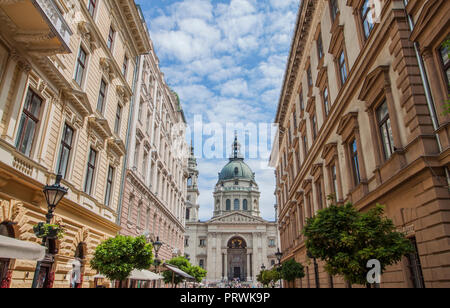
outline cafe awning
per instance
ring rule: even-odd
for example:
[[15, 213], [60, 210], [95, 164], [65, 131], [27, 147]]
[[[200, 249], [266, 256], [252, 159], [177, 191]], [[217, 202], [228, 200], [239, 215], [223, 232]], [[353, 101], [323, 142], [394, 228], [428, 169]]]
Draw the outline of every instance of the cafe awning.
[[0, 258], [13, 259], [29, 260], [38, 261], [44, 259], [46, 251], [45, 247], [35, 243], [23, 241], [8, 237], [0, 236]]
[[160, 275], [154, 273], [147, 270], [133, 270], [130, 275], [129, 279], [143, 281], [151, 281], [163, 279], [164, 278]]
[[171, 265], [165, 264], [163, 265], [169, 270], [176, 274], [189, 280], [194, 280], [196, 279], [192, 276], [188, 274], [176, 267]]

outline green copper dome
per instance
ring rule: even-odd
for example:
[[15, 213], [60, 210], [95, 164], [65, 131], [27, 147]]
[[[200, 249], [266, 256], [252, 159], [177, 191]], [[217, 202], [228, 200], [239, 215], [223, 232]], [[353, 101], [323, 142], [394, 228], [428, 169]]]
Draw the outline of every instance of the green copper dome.
[[240, 151], [241, 146], [237, 138], [237, 133], [235, 139], [232, 146], [232, 156], [230, 157], [230, 161], [222, 170], [219, 174], [219, 181], [230, 180], [238, 178], [248, 180], [255, 180], [255, 175], [248, 165], [244, 162], [244, 158]]
[[238, 159], [236, 160], [231, 160], [222, 170], [219, 175], [219, 180], [231, 180], [237, 178], [249, 180], [254, 180], [254, 174], [248, 165], [244, 163], [242, 159]]

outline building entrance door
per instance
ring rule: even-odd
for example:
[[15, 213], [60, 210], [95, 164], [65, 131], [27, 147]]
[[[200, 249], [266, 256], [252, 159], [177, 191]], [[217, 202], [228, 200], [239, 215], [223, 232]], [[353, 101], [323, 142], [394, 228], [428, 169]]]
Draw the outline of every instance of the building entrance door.
[[234, 267], [234, 273], [233, 278], [237, 278], [241, 279], [241, 268], [239, 267]]
[[228, 246], [228, 262], [227, 266], [228, 280], [238, 279], [241, 281], [246, 281], [246, 272], [248, 271], [246, 261], [247, 250], [245, 241], [239, 237], [235, 237], [229, 241]]

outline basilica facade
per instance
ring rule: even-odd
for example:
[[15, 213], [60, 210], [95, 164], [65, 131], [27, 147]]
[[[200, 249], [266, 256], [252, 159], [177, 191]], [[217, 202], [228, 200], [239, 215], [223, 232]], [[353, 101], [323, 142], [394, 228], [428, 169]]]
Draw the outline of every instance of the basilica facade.
[[240, 145], [236, 136], [233, 146], [233, 153], [228, 163], [221, 171], [213, 194], [214, 200], [214, 210], [213, 217], [204, 223], [199, 220], [198, 189], [198, 173], [196, 161], [192, 153], [189, 163], [189, 170], [188, 191], [186, 209], [186, 223], [185, 252], [193, 264], [203, 267], [207, 272], [206, 283], [211, 284], [218, 284], [236, 279], [251, 284], [256, 284], [256, 277], [264, 266], [269, 269], [277, 263], [275, 254], [278, 246], [277, 223], [267, 221], [261, 218], [259, 205], [260, 191], [253, 172], [245, 162], [240, 152]]

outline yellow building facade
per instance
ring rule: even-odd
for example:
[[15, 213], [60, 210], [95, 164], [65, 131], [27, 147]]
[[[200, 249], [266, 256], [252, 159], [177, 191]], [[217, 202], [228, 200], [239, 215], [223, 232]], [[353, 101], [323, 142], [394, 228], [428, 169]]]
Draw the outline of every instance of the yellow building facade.
[[373, 2], [368, 0], [303, 0], [300, 6], [289, 58], [275, 122], [279, 125], [279, 147], [273, 149], [272, 162], [276, 169], [279, 228], [283, 262], [292, 259], [305, 265], [305, 278], [284, 284], [289, 287], [312, 288], [332, 288], [350, 286], [340, 277], [332, 277], [325, 271], [324, 262], [308, 257], [305, 237], [302, 233], [308, 218], [314, 217], [318, 211], [329, 206], [328, 196], [333, 196], [337, 204], [351, 203], [363, 213], [377, 204], [385, 205], [385, 213], [413, 244], [415, 251], [403, 258], [401, 262], [388, 267], [381, 277], [381, 287], [421, 288], [449, 287], [449, 240], [450, 236], [448, 211], [450, 196], [448, 186], [450, 180], [449, 165], [450, 142], [449, 115], [444, 113], [444, 103], [449, 94], [449, 72], [448, 49], [445, 42], [450, 36], [450, 1], [378, 0], [379, 11], [369, 10]]
[[[0, 1], [0, 19], [2, 24], [0, 34], [0, 234], [26, 241], [41, 243], [33, 231], [33, 226], [46, 220], [47, 204], [42, 191], [44, 186], [54, 184], [57, 173], [63, 175], [62, 186], [69, 188], [69, 192], [56, 209], [54, 222], [63, 225], [66, 231], [62, 239], [49, 243], [50, 260], [44, 265], [45, 275], [38, 287], [69, 287], [73, 260], [80, 260], [82, 277], [75, 287], [93, 287], [95, 273], [89, 266], [95, 247], [107, 238], [114, 237], [120, 230], [117, 222], [128, 120], [138, 56], [150, 50], [149, 37], [142, 14], [133, 0], [24, 0], [24, 1]], [[12, 287], [31, 287], [37, 262], [0, 259], [0, 280]]]

